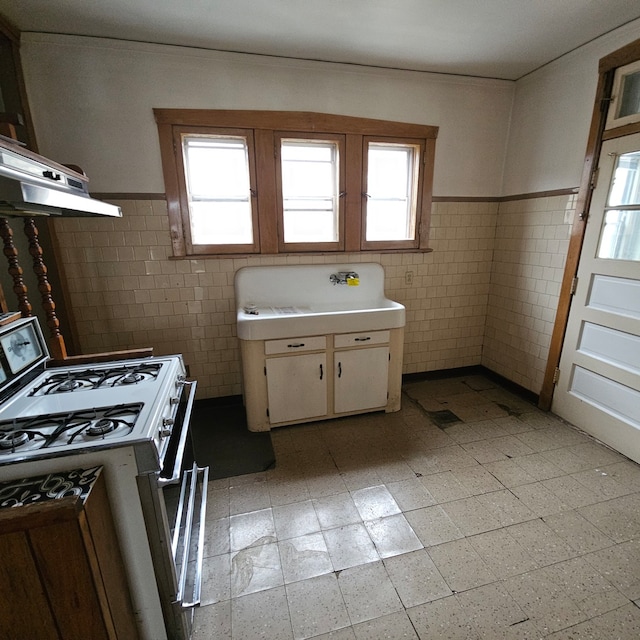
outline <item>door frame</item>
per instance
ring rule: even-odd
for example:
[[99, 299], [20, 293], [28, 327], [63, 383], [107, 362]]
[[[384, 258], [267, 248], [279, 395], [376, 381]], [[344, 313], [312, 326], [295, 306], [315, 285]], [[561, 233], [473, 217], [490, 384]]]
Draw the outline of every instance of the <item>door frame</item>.
[[612, 88], [616, 70], [640, 59], [640, 38], [602, 58], [599, 62], [599, 76], [582, 174], [561, 287], [542, 388], [539, 396], [538, 407], [546, 411], [550, 409], [558, 373], [558, 368], [566, 331], [572, 298], [573, 282], [576, 276], [582, 248], [593, 189], [595, 185], [598, 162], [603, 141], [630, 134], [640, 132], [640, 122], [605, 130], [608, 107], [612, 99]]

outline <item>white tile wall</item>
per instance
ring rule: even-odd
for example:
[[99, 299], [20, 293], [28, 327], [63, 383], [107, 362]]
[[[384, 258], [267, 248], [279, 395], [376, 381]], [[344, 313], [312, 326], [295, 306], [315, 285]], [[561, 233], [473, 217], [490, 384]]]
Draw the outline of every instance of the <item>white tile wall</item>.
[[491, 286], [483, 353], [482, 364], [524, 387], [537, 393], [541, 388], [555, 316], [568, 246], [571, 226], [575, 209], [575, 194], [504, 202], [499, 206], [491, 280]]
[[182, 352], [193, 376], [199, 380], [199, 397], [227, 396], [241, 393], [241, 365], [235, 328], [234, 273], [245, 265], [323, 263], [377, 261], [384, 265], [386, 294], [406, 306], [404, 374], [483, 364], [534, 391], [539, 390], [567, 244], [568, 226], [563, 224], [565, 209], [571, 205], [566, 198], [546, 198], [505, 203], [440, 202], [432, 207], [431, 253], [364, 254], [172, 260], [165, 201], [129, 200], [118, 202], [123, 210], [123, 219], [68, 219], [54, 221], [77, 327], [79, 343], [83, 352], [152, 346], [157, 355]]

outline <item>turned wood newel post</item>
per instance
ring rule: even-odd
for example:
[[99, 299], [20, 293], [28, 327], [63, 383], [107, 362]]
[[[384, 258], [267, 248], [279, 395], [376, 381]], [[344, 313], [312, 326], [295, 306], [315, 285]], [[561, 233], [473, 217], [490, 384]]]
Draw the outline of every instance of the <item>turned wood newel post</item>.
[[24, 318], [32, 315], [32, 307], [27, 297], [27, 288], [23, 280], [23, 271], [18, 261], [18, 252], [13, 241], [13, 232], [8, 222], [7, 218], [0, 218], [0, 237], [2, 238], [4, 247], [3, 252], [7, 259], [9, 266], [8, 271], [12, 278], [14, 284], [13, 288], [18, 300], [18, 308]]
[[47, 276], [48, 270], [42, 258], [43, 252], [39, 242], [38, 231], [33, 218], [25, 218], [24, 227], [25, 234], [29, 243], [29, 251], [33, 259], [33, 269], [36, 275], [38, 282], [38, 288], [41, 295], [42, 305], [46, 315], [46, 321], [50, 331], [50, 338], [49, 342], [51, 350], [51, 354], [54, 359], [62, 360], [67, 357], [66, 349], [63, 336], [60, 331], [60, 325], [55, 310], [55, 304], [51, 295], [51, 287]]

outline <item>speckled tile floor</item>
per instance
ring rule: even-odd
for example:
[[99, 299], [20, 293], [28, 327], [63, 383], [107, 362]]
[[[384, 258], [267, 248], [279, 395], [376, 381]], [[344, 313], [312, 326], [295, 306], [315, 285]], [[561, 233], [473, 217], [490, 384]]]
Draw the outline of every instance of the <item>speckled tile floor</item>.
[[196, 611], [194, 638], [210, 640], [294, 640], [463, 639], [637, 640], [640, 636], [640, 466], [479, 375], [406, 384], [400, 413], [367, 415], [272, 430], [277, 465], [270, 471], [210, 482], [202, 604]]

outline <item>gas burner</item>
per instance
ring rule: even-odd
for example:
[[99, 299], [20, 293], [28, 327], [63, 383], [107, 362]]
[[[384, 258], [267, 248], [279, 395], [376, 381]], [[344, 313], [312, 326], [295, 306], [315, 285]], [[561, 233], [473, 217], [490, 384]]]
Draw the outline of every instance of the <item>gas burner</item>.
[[69, 392], [74, 390], [82, 386], [82, 383], [78, 380], [71, 379], [67, 379], [60, 383], [57, 387], [57, 391], [62, 392]]
[[105, 376], [101, 386], [115, 387], [125, 385], [132, 385], [148, 381], [157, 378], [161, 364], [155, 363], [141, 363], [136, 365], [119, 367], [108, 371]]
[[0, 436], [0, 449], [13, 451], [17, 448], [22, 446], [29, 441], [29, 435], [24, 431], [11, 431], [7, 432], [3, 432]]
[[123, 384], [134, 384], [143, 380], [144, 378], [143, 374], [135, 372], [131, 372], [123, 376], [119, 381]]
[[94, 423], [87, 427], [86, 434], [90, 436], [103, 436], [113, 431], [117, 428], [117, 423], [110, 419], [104, 418]]

